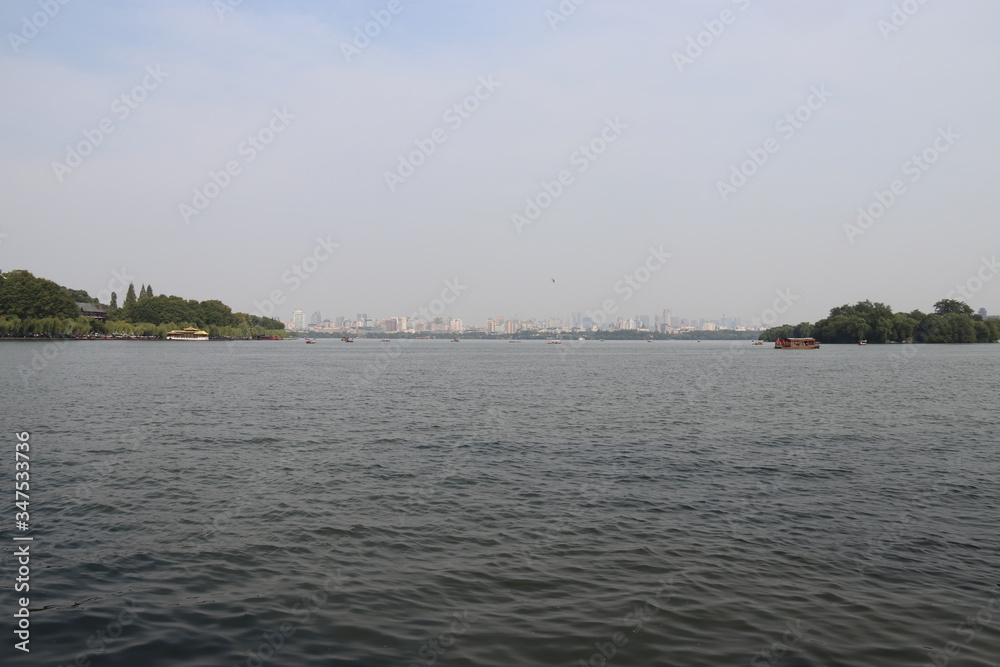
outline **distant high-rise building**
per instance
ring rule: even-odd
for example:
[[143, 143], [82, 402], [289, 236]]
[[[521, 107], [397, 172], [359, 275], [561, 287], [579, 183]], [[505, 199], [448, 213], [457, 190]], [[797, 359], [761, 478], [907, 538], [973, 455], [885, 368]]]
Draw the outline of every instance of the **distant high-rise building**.
[[662, 319], [663, 317], [663, 323], [667, 328], [672, 327], [672, 312], [668, 309], [664, 309]]
[[984, 319], [988, 317], [987, 311], [985, 307], [981, 307], [978, 311], [978, 315]]
[[322, 317], [320, 311], [316, 311], [311, 315], [310, 322], [312, 324], [317, 325], [322, 323]]
[[517, 323], [513, 320], [506, 320], [504, 323], [504, 334], [513, 334], [517, 332]]
[[305, 330], [305, 315], [303, 309], [294, 309], [292, 316], [292, 321], [293, 329], [298, 330]]
[[493, 318], [488, 318], [486, 324], [486, 332], [489, 334], [496, 334], [496, 322]]

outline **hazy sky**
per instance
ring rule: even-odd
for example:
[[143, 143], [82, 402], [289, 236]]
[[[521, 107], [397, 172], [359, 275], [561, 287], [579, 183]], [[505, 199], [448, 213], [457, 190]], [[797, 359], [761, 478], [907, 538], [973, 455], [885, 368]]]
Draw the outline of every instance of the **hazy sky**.
[[[280, 291], [276, 314], [287, 319], [294, 307], [335, 315], [405, 316], [448, 296], [448, 314], [479, 325], [489, 316], [548, 317], [613, 306], [613, 317], [671, 310], [675, 316], [754, 318], [790, 290], [784, 321], [816, 320], [835, 305], [870, 298], [902, 310], [927, 309], [961, 284], [971, 306], [1000, 314], [1000, 268], [982, 262], [1000, 253], [997, 213], [999, 4], [994, 1], [839, 0], [835, 2], [606, 0], [296, 2], [219, 0], [69, 2], [8, 0], [0, 5], [2, 113], [0, 269], [22, 269], [95, 294], [117, 287], [119, 272], [160, 292], [201, 300], [215, 298], [246, 312]], [[876, 214], [858, 225], [859, 206]]]

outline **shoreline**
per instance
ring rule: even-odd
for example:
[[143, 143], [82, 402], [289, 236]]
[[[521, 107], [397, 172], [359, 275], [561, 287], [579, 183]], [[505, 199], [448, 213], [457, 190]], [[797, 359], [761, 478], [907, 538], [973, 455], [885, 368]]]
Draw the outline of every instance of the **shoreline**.
[[[37, 336], [35, 337], [0, 337], [0, 342], [42, 342], [63, 341], [65, 342], [76, 341], [82, 342], [87, 341], [93, 341], [110, 342], [108, 341], [125, 342], [233, 342], [237, 341], [256, 342], [277, 342], [256, 339], [238, 338], [210, 338], [203, 341], [174, 341], [160, 338], [124, 337], [113, 337], [109, 338], [95, 337], [79, 337], [43, 336]], [[294, 337], [285, 340], [297, 340]]]

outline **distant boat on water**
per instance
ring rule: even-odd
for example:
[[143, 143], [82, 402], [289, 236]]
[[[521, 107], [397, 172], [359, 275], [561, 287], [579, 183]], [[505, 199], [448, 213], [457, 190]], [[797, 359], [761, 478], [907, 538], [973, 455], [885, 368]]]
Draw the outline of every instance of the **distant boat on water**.
[[775, 349], [819, 349], [820, 345], [814, 338], [777, 338], [775, 341]]
[[867, 346], [868, 344], [867, 340], [865, 339], [863, 339], [859, 341], [858, 345], [861, 346]]
[[314, 344], [316, 341], [313, 339], [309, 338], [305, 338], [305, 343], [310, 344]]

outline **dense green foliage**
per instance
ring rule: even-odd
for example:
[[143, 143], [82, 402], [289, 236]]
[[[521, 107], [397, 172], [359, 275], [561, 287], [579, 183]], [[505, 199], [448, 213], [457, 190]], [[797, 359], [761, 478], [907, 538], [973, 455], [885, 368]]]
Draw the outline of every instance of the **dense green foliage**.
[[0, 335], [85, 335], [89, 333], [155, 336], [162, 336], [170, 330], [192, 326], [207, 330], [211, 337], [243, 338], [253, 335], [285, 335], [283, 324], [275, 319], [235, 312], [218, 300], [201, 301], [185, 300], [176, 296], [153, 296], [151, 286], [143, 286], [137, 298], [134, 286], [130, 284], [123, 307], [117, 308], [117, 294], [112, 293], [108, 310], [107, 323], [82, 317], [75, 302], [95, 302], [86, 291], [61, 287], [52, 281], [36, 277], [27, 271], [19, 270], [0, 274]]
[[0, 315], [22, 319], [51, 317], [60, 318], [75, 318], [80, 314], [73, 298], [69, 292], [52, 281], [36, 277], [26, 270], [17, 270], [0, 275]]
[[205, 327], [215, 326], [220, 327], [245, 328], [284, 329], [282, 323], [274, 319], [241, 313], [234, 313], [229, 306], [217, 300], [198, 301], [194, 300], [187, 300], [171, 295], [150, 296], [148, 287], [145, 291], [146, 296], [138, 299], [131, 305], [124, 306], [109, 316], [109, 321], [142, 322], [159, 325], [169, 323], [190, 322], [192, 326]]
[[63, 288], [75, 302], [83, 302], [88, 303], [93, 302], [93, 299], [86, 290], [82, 290]]
[[965, 303], [950, 299], [943, 299], [934, 304], [934, 312], [929, 314], [916, 310], [909, 313], [895, 312], [887, 305], [866, 300], [853, 305], [844, 305], [831, 309], [829, 316], [813, 324], [783, 325], [765, 330], [759, 337], [764, 340], [772, 340], [779, 337], [813, 337], [822, 343], [856, 343], [864, 339], [871, 343], [909, 342], [924, 343], [992, 343], [1000, 339], [1000, 320], [992, 319], [984, 320]]

